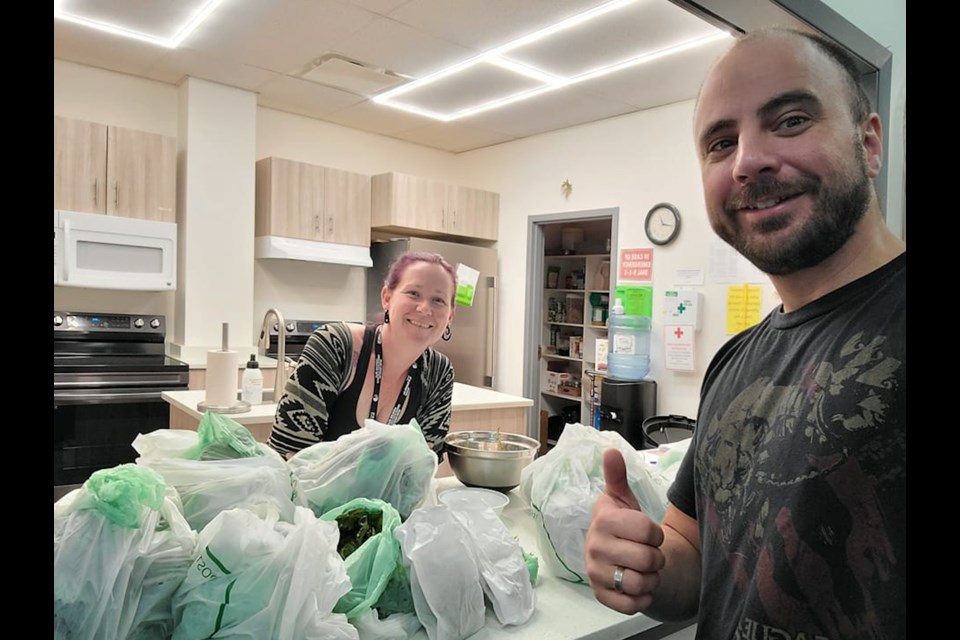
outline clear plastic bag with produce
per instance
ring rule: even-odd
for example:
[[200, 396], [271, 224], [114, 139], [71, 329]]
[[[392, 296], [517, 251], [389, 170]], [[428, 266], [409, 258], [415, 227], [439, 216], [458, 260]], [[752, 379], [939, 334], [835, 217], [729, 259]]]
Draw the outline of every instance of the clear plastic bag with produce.
[[214, 639], [229, 638], [285, 640], [358, 640], [357, 631], [342, 614], [332, 613], [337, 601], [351, 589], [344, 563], [337, 551], [339, 532], [335, 523], [321, 521], [306, 507], [296, 507], [293, 523], [278, 521], [275, 514], [262, 517], [244, 509], [232, 509], [222, 512], [201, 531], [196, 554], [185, 577], [173, 597], [174, 630], [173, 640]]
[[556, 445], [548, 455], [537, 458], [521, 472], [520, 490], [538, 526], [538, 541], [541, 555], [551, 566], [555, 576], [574, 582], [587, 583], [587, 577], [584, 558], [584, 544], [595, 501], [604, 492], [603, 454], [606, 449], [616, 448], [623, 454], [630, 486], [643, 511], [657, 522], [661, 521], [667, 506], [666, 492], [671, 482], [650, 468], [643, 453], [635, 449], [616, 431], [601, 431], [577, 423], [566, 425]]
[[127, 464], [95, 472], [81, 488], [71, 492], [54, 504], [54, 637], [73, 640], [164, 639], [170, 636], [174, 624], [171, 601], [174, 592], [187, 573], [196, 547], [197, 536], [180, 513], [176, 491], [166, 485], [158, 474], [148, 469]]
[[429, 448], [417, 423], [413, 421], [408, 425], [387, 425], [368, 419], [364, 427], [342, 436], [333, 442], [321, 442], [300, 451], [287, 461], [296, 481], [297, 495], [308, 503], [315, 513], [319, 515], [357, 498], [379, 499], [394, 505], [403, 520], [417, 507], [425, 503], [428, 498], [437, 466], [437, 457]]
[[[408, 581], [403, 570], [399, 544], [394, 535], [395, 528], [401, 524], [399, 512], [390, 504], [381, 500], [362, 498], [356, 498], [323, 514], [321, 520], [337, 523], [340, 531], [338, 551], [344, 559], [348, 576], [351, 582], [351, 590], [341, 598], [333, 611], [344, 613], [351, 622], [372, 609], [378, 609], [379, 602], [385, 594], [388, 600], [377, 617], [384, 617], [396, 613], [413, 613], [414, 609]], [[388, 592], [388, 588], [392, 583], [395, 587]], [[405, 589], [406, 594], [396, 591]]]
[[[248, 449], [244, 437], [226, 436], [226, 442], [233, 440], [244, 451], [237, 451], [223, 440], [206, 440], [207, 446], [201, 443], [202, 434], [188, 430], [159, 429], [153, 432], [138, 435], [132, 446], [141, 455], [135, 460], [138, 465], [155, 470], [179, 493], [183, 507], [183, 513], [192, 528], [200, 532], [219, 512], [233, 508], [244, 508], [264, 514], [275, 511], [283, 521], [292, 522], [295, 506], [293, 480], [284, 458], [272, 449], [255, 441]], [[223, 457], [231, 450], [238, 455], [234, 458]], [[258, 450], [260, 455], [250, 456], [252, 449]], [[189, 456], [202, 456], [198, 460]]]

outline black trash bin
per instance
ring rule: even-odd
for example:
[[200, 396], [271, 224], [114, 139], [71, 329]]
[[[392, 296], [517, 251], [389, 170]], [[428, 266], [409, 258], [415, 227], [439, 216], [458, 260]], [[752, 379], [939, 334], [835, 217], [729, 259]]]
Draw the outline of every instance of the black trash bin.
[[667, 444], [692, 437], [696, 423], [693, 419], [678, 415], [668, 415], [664, 416], [651, 416], [643, 421], [643, 431], [646, 441], [647, 448], [655, 448], [663, 444]]

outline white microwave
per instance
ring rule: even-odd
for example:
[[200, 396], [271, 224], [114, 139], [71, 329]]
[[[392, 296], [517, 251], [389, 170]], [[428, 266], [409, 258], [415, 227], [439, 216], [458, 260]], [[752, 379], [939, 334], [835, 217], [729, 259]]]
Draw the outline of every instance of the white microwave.
[[157, 291], [176, 289], [176, 267], [177, 225], [173, 223], [135, 219], [124, 217], [54, 210], [54, 285], [91, 288]]

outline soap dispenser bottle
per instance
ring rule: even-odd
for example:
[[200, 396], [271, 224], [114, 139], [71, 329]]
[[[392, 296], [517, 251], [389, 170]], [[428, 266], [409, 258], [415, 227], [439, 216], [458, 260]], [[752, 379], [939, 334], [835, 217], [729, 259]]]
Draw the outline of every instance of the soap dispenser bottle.
[[251, 354], [250, 359], [247, 363], [242, 378], [242, 387], [241, 400], [252, 405], [262, 404], [263, 400], [263, 375], [255, 354]]

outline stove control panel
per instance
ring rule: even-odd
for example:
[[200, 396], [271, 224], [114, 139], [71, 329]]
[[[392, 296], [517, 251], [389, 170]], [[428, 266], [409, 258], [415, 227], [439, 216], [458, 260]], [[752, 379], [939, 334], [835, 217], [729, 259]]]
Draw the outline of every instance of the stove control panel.
[[53, 322], [55, 332], [65, 331], [86, 332], [106, 331], [112, 333], [139, 333], [164, 334], [164, 316], [106, 313], [74, 312], [54, 311]]

